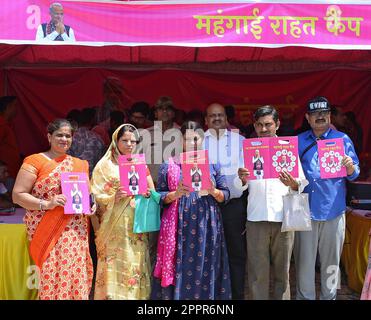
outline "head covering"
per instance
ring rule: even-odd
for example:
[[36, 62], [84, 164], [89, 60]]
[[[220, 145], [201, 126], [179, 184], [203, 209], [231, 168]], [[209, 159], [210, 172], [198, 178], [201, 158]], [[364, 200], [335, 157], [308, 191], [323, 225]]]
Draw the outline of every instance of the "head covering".
[[316, 97], [308, 102], [307, 107], [307, 112], [310, 113], [318, 112], [323, 111], [331, 111], [331, 107], [329, 101], [324, 97]]
[[139, 137], [139, 133], [136, 127], [130, 124], [121, 124], [115, 131], [112, 135], [112, 141], [104, 156], [101, 158], [95, 167], [92, 174], [92, 182], [91, 180], [92, 191], [95, 195], [100, 194], [103, 196], [106, 188], [111, 190], [109, 193], [116, 189], [118, 189], [120, 185], [120, 178], [119, 173], [118, 158], [121, 154], [118, 148], [117, 137], [119, 132], [123, 127], [127, 126], [133, 128], [135, 137]]
[[127, 123], [119, 126], [112, 135], [112, 141], [106, 153], [102, 159], [104, 158], [112, 160], [114, 162], [118, 163], [118, 156], [121, 155], [121, 154], [118, 148], [118, 134], [120, 130], [124, 127], [130, 128], [134, 130], [133, 131], [134, 135], [136, 138], [138, 142], [140, 140], [140, 136], [139, 132], [136, 127], [131, 124]]

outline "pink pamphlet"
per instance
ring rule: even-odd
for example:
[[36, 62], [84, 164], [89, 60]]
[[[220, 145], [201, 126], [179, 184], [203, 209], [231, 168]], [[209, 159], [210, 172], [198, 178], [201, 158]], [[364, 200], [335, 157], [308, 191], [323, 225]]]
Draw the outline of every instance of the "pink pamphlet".
[[245, 139], [243, 142], [244, 160], [245, 168], [249, 170], [250, 174], [249, 180], [255, 180], [266, 179], [270, 177], [270, 157], [269, 142], [269, 138], [254, 138], [250, 139]]
[[62, 193], [67, 197], [67, 201], [64, 207], [64, 214], [90, 214], [90, 204], [89, 181], [86, 173], [74, 172], [61, 172], [61, 183]]
[[198, 151], [192, 151], [183, 153], [182, 152], [180, 156], [182, 167], [183, 184], [189, 187], [189, 191], [197, 191], [206, 190], [211, 188], [209, 163], [208, 154], [208, 150], [200, 150]]
[[274, 137], [270, 138], [271, 164], [271, 178], [278, 178], [281, 172], [284, 170], [291, 174], [294, 178], [298, 178], [298, 140], [297, 136], [287, 136], [285, 137]]
[[147, 172], [145, 158], [145, 154], [133, 154], [129, 155], [123, 155], [119, 156], [119, 164], [120, 184], [129, 195], [134, 195], [145, 194], [147, 191]]
[[245, 168], [249, 169], [250, 175], [249, 180], [254, 180], [278, 178], [282, 171], [286, 171], [291, 174], [294, 178], [298, 178], [298, 141], [297, 137], [292, 136], [288, 137], [280, 137], [258, 138], [245, 139], [243, 143]]
[[320, 140], [317, 142], [318, 148], [318, 154], [320, 169], [320, 176], [322, 179], [343, 177], [347, 175], [345, 167], [340, 164], [345, 155], [344, 148], [344, 143], [342, 138], [338, 138], [336, 139]]

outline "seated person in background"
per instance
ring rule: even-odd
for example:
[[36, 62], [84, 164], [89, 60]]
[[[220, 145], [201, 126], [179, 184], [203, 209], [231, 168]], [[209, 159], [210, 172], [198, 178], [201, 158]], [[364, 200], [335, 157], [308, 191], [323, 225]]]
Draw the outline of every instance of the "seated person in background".
[[51, 18], [50, 22], [39, 25], [36, 36], [36, 41], [65, 41], [72, 42], [76, 41], [73, 29], [69, 26], [64, 24], [63, 20], [64, 12], [62, 4], [55, 2], [50, 5], [49, 11]]
[[66, 116], [66, 119], [70, 122], [73, 127], [74, 131], [75, 131], [78, 129], [79, 125], [79, 120], [81, 116], [81, 110], [75, 108], [71, 110], [70, 110]]
[[17, 141], [14, 130], [13, 131], [14, 125], [13, 121], [15, 118], [17, 113], [18, 105], [18, 99], [14, 96], [4, 96], [0, 98], [0, 160], [6, 164], [9, 176], [15, 179], [16, 176], [21, 164], [21, 160], [20, 153]]
[[202, 127], [203, 129], [205, 126], [205, 120], [204, 113], [198, 109], [193, 109], [187, 113], [186, 116], [186, 121], [193, 121], [199, 123]]
[[124, 122], [125, 124], [125, 115], [123, 112], [119, 111], [112, 111], [110, 114], [110, 128], [108, 131], [109, 136], [112, 137], [113, 134], [119, 126], [121, 126]]
[[353, 141], [356, 152], [358, 154], [362, 153], [363, 149], [363, 131], [362, 127], [357, 121], [355, 113], [351, 111], [347, 111], [349, 112], [344, 113], [345, 119], [345, 126], [344, 131], [351, 139]]
[[154, 124], [152, 123], [148, 120], [150, 112], [150, 106], [147, 102], [143, 101], [138, 101], [133, 104], [129, 112], [129, 119], [130, 123], [134, 125], [136, 128], [140, 129], [144, 129], [148, 128]]
[[227, 121], [228, 125], [227, 129], [229, 130], [236, 129], [240, 129], [240, 124], [239, 124], [237, 119], [236, 118], [236, 114], [235, 107], [232, 105], [227, 105], [223, 108], [225, 108], [225, 112], [227, 117]]
[[106, 150], [105, 146], [99, 135], [91, 130], [94, 123], [95, 117], [95, 112], [93, 108], [84, 108], [79, 114], [77, 120], [78, 128], [75, 132], [73, 138], [72, 144], [68, 152], [71, 156], [79, 158], [83, 160], [87, 160], [89, 164], [89, 175], [91, 176], [93, 170], [95, 166], [100, 159], [104, 154]]
[[[109, 134], [110, 128], [110, 116], [112, 112], [117, 111], [123, 112], [126, 118], [126, 113], [124, 101], [124, 88], [120, 79], [119, 78], [110, 76], [103, 80], [103, 96], [104, 100], [102, 105], [97, 109], [96, 118], [96, 126], [92, 130], [98, 134], [102, 139], [106, 146], [108, 147], [111, 142], [111, 138], [112, 134]], [[126, 121], [122, 121], [119, 125], [125, 122]]]
[[8, 173], [7, 166], [4, 162], [0, 160], [0, 209], [6, 208], [10, 208], [14, 206], [13, 202], [12, 204], [11, 194], [14, 184], [14, 179], [10, 178], [9, 179]]
[[[179, 125], [181, 125], [186, 121], [187, 117], [187, 112], [183, 111], [185, 110], [179, 109], [177, 108], [175, 111], [175, 120], [173, 121]], [[201, 114], [202, 116], [202, 111]]]

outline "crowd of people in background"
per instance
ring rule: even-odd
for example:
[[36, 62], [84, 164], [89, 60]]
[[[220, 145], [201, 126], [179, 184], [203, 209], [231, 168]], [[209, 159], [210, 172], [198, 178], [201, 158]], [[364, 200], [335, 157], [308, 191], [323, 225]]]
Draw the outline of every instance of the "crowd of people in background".
[[[153, 107], [146, 101], [137, 101], [127, 109], [123, 101], [124, 89], [119, 79], [110, 76], [103, 83], [104, 101], [102, 105], [70, 110], [64, 119], [52, 121], [48, 126], [47, 135], [50, 148], [46, 151], [26, 157], [21, 165], [21, 157], [14, 133], [9, 124], [16, 114], [17, 97], [9, 96], [0, 98], [0, 207], [17, 205], [26, 209], [25, 221], [30, 243], [30, 254], [40, 270], [39, 299], [237, 299], [270, 299], [270, 275], [273, 276], [273, 299], [290, 299], [289, 271], [293, 253], [295, 260], [297, 284], [296, 299], [316, 299], [314, 280], [317, 255], [320, 255], [321, 299], [336, 299], [337, 282], [328, 285], [328, 266], [334, 266], [338, 271], [345, 232], [345, 184], [362, 174], [364, 179], [371, 179], [369, 167], [363, 172], [357, 156], [362, 152], [363, 134], [353, 112], [344, 112], [340, 106], [331, 105], [326, 98], [318, 97], [309, 101], [302, 126], [296, 130], [292, 119], [286, 115], [280, 119], [278, 112], [273, 106], [263, 106], [256, 111], [250, 125], [241, 124], [234, 106], [215, 103], [205, 106], [196, 106], [189, 113], [177, 107], [171, 97], [163, 96], [158, 98]], [[299, 178], [293, 178], [289, 172], [283, 171], [277, 179], [249, 181], [250, 172], [244, 167], [242, 142], [247, 137], [273, 137], [299, 134]], [[148, 191], [155, 188], [161, 195], [161, 226], [159, 232], [136, 234], [132, 232], [135, 207], [130, 196], [119, 185], [118, 156], [139, 152], [150, 154], [146, 159]], [[66, 198], [61, 192], [60, 174], [67, 171], [87, 172], [91, 180], [91, 191], [96, 201], [92, 210], [96, 219], [96, 224], [86, 215], [67, 216], [62, 213]], [[209, 150], [211, 187], [203, 197], [182, 183], [180, 154], [184, 150]], [[319, 168], [315, 166], [318, 155], [313, 140], [343, 137], [346, 155], [343, 160], [348, 175], [344, 178], [318, 180]], [[283, 211], [282, 195], [309, 192], [313, 230], [305, 232], [281, 232]], [[370, 263], [362, 297], [370, 300]], [[180, 145], [170, 148], [179, 131], [182, 138]], [[245, 291], [245, 277], [247, 272], [248, 293]], [[231, 143], [232, 139], [239, 142], [235, 145]]]

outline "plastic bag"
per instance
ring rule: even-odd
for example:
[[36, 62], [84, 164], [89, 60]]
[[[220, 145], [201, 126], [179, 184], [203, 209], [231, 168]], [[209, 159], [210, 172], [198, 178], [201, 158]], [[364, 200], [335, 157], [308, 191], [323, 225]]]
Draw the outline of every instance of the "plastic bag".
[[308, 195], [307, 193], [301, 193], [299, 194], [290, 194], [283, 196], [283, 219], [282, 223], [281, 232], [294, 231], [312, 231], [311, 220], [309, 204]]
[[154, 190], [150, 190], [150, 196], [151, 197], [147, 198], [141, 195], [135, 195], [135, 212], [133, 228], [133, 233], [141, 233], [157, 231], [160, 229], [160, 207], [159, 203], [160, 201], [161, 195]]

